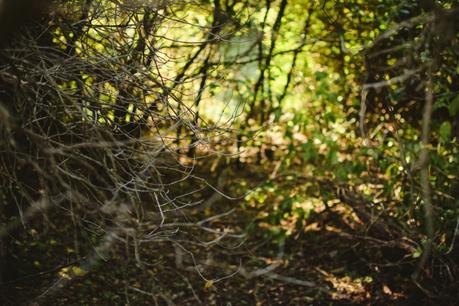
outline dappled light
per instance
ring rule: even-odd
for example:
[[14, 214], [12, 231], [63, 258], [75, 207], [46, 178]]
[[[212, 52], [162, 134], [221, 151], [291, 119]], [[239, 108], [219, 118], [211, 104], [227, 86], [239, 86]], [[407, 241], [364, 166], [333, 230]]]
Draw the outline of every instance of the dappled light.
[[459, 254], [459, 73], [458, 32], [459, 1], [443, 1], [213, 0], [0, 0], [0, 305], [372, 305], [455, 305], [459, 299]]

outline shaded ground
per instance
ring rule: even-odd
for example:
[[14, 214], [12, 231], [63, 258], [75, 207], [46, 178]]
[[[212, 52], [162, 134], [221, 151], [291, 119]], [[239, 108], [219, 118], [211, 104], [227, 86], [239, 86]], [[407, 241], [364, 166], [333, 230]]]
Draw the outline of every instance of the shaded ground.
[[[72, 225], [56, 221], [40, 234], [31, 226], [20, 241], [16, 241], [17, 253], [17, 265], [21, 270], [17, 281], [8, 285], [10, 300], [2, 302], [6, 305], [32, 304], [53, 305], [283, 305], [405, 305], [409, 304], [430, 305], [454, 305], [459, 299], [457, 283], [452, 280], [445, 280], [441, 272], [422, 280], [422, 286], [414, 283], [410, 277], [416, 265], [416, 259], [394, 243], [365, 235], [358, 219], [338, 203], [329, 207], [318, 206], [298, 223], [284, 236], [272, 229], [277, 229], [262, 212], [259, 208], [250, 206], [247, 200], [230, 201], [218, 196], [212, 210], [208, 208], [194, 213], [205, 215], [219, 213], [234, 209], [233, 213], [210, 222], [214, 228], [231, 228], [248, 234], [244, 241], [207, 247], [186, 244], [186, 250], [193, 254], [194, 259], [175, 244], [167, 241], [141, 245], [138, 255], [121, 243], [113, 245], [111, 255], [100, 254], [106, 261], [99, 259], [89, 272], [79, 267], [82, 260], [78, 258], [72, 245]], [[248, 167], [241, 171], [237, 169], [228, 170], [225, 179], [225, 193], [261, 183], [264, 179], [262, 174], [254, 175], [252, 170]], [[274, 195], [268, 195], [264, 202], [264, 212], [268, 215], [276, 210]], [[216, 184], [221, 172], [215, 171], [213, 175]], [[212, 198], [212, 191], [208, 191], [204, 198]], [[289, 224], [284, 222], [280, 227], [292, 228]], [[82, 251], [92, 249], [88, 246], [80, 246]], [[437, 268], [440, 272], [448, 265]], [[64, 238], [63, 232], [69, 233]]]

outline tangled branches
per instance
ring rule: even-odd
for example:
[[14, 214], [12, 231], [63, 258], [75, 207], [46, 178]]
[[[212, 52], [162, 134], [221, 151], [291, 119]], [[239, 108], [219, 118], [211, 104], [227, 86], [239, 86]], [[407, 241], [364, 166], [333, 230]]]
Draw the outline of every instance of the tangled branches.
[[[186, 19], [176, 17], [188, 9], [187, 3], [172, 4], [167, 1], [72, 1], [56, 8], [51, 16], [28, 27], [1, 51], [0, 68], [0, 114], [1, 118], [0, 167], [2, 205], [0, 215], [4, 224], [0, 233], [3, 240], [21, 224], [25, 226], [40, 214], [46, 219], [53, 215], [68, 219], [74, 226], [74, 248], [81, 257], [80, 234], [82, 228], [99, 233], [101, 244], [93, 250], [95, 254], [103, 254], [117, 239], [133, 245], [138, 263], [143, 264], [138, 252], [138, 244], [157, 240], [168, 240], [177, 236], [180, 229], [179, 219], [185, 217], [182, 209], [199, 203], [191, 197], [196, 191], [178, 191], [180, 183], [193, 177], [193, 160], [184, 163], [181, 152], [188, 148], [202, 144], [227, 131], [201, 119], [197, 109], [211, 69], [209, 62], [213, 55], [213, 43], [223, 39], [238, 27], [218, 7], [214, 7], [212, 24], [208, 26], [191, 25]], [[195, 32], [193, 40], [176, 41], [178, 29], [186, 25]], [[194, 224], [214, 236], [211, 241], [217, 242], [225, 236], [237, 236], [227, 232], [213, 231], [201, 223]], [[94, 256], [88, 256], [87, 265], [94, 261]], [[197, 91], [194, 86], [196, 82], [200, 84]], [[175, 32], [171, 39], [168, 32]], [[188, 227], [193, 221], [187, 220]]]

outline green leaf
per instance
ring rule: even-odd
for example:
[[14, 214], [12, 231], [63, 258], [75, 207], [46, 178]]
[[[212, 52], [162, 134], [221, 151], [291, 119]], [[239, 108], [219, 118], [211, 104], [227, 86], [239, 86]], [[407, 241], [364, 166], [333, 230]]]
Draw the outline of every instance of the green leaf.
[[320, 71], [316, 71], [315, 74], [314, 72], [316, 80], [320, 81], [321, 80], [326, 79], [324, 78], [328, 77], [328, 73]]
[[450, 138], [452, 128], [450, 123], [448, 122], [443, 122], [441, 126], [440, 127], [439, 136], [440, 134], [440, 139], [443, 143], [447, 142]]
[[455, 116], [458, 113], [459, 109], [459, 95], [455, 97], [448, 106], [449, 113], [451, 116]]

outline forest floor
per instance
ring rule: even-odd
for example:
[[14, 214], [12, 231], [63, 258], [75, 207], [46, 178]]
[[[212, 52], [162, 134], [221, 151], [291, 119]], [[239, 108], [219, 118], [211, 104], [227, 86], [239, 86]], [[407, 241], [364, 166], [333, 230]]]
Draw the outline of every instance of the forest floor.
[[[56, 223], [48, 229], [47, 235], [23, 236], [26, 240], [18, 243], [30, 243], [32, 250], [17, 256], [28, 275], [11, 284], [9, 290], [14, 293], [10, 301], [4, 301], [5, 305], [119, 305], [388, 305], [407, 305], [416, 303], [420, 305], [454, 305], [459, 296], [455, 287], [445, 287], [436, 296], [411, 280], [416, 261], [401, 250], [387, 245], [377, 239], [364, 235], [358, 221], [337, 205], [325, 208], [318, 208], [309, 215], [299, 230], [294, 230], [280, 242], [260, 215], [260, 210], [255, 207], [249, 207], [244, 199], [232, 201], [221, 198], [216, 202], [217, 209], [211, 213], [233, 212], [223, 218], [211, 221], [212, 225], [218, 227], [222, 225], [249, 233], [235, 248], [226, 248], [221, 246], [205, 247], [188, 244], [187, 249], [193, 257], [177, 248], [177, 244], [158, 241], [140, 246], [138, 255], [126, 250], [123, 244], [117, 244], [112, 248], [111, 257], [101, 260], [88, 271], [82, 270], [78, 264], [66, 264], [74, 251], [67, 246], [72, 239], [71, 234], [67, 235], [67, 242], [49, 237], [62, 237], [62, 231], [72, 232], [69, 225]], [[272, 169], [260, 173], [260, 166], [229, 170], [225, 184], [225, 190], [261, 183]], [[201, 172], [216, 183], [218, 170], [211, 171], [207, 168]]]

